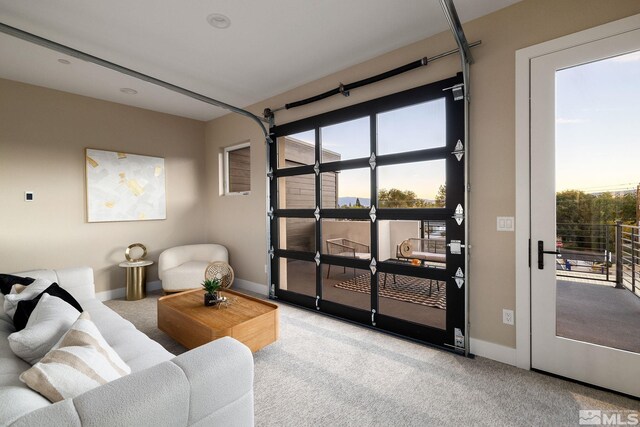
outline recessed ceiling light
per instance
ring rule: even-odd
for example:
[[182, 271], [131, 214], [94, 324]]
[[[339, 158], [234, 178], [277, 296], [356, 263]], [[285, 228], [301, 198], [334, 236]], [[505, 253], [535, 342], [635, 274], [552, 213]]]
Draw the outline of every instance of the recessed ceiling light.
[[134, 95], [138, 93], [138, 91], [134, 89], [130, 88], [122, 88], [121, 87], [120, 92], [130, 95]]
[[225, 29], [229, 27], [231, 23], [229, 18], [222, 14], [214, 13], [207, 16], [207, 22], [215, 28], [220, 29]]
[[57, 60], [57, 61], [62, 64], [67, 65], [71, 64], [71, 62], [65, 59], [61, 59], [63, 58]]

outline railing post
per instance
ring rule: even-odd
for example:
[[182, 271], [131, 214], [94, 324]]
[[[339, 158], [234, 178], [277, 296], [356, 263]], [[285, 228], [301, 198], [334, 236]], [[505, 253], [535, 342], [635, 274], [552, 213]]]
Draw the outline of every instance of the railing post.
[[608, 248], [609, 240], [609, 232], [608, 230], [609, 224], [604, 224], [605, 230], [605, 262], [606, 276], [606, 280], [609, 281], [609, 256], [610, 252]]
[[615, 288], [623, 288], [623, 280], [622, 276], [623, 270], [623, 255], [622, 248], [623, 250], [622, 241], [622, 221], [616, 221], [616, 284]]
[[631, 231], [631, 257], [632, 265], [631, 263], [632, 279], [632, 292], [635, 293], [635, 258], [636, 242], [635, 229], [632, 225], [632, 227], [630, 227]]

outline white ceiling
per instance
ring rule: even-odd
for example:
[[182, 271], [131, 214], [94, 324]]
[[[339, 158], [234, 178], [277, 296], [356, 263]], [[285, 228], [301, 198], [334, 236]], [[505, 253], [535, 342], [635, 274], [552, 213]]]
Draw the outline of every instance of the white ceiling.
[[[189, 0], [127, 0], [94, 1], [82, 0], [0, 0], [0, 22], [233, 105], [247, 106], [332, 73], [448, 29], [439, 0]], [[57, 62], [63, 55], [4, 34], [0, 34], [0, 77], [106, 100], [206, 121], [224, 115], [226, 111], [84, 61], [66, 57], [72, 64], [64, 65]], [[515, 3], [519, 0], [454, 0], [462, 23]], [[205, 20], [210, 13], [221, 13], [231, 18], [231, 26], [224, 30], [213, 29]], [[120, 92], [123, 87], [134, 88], [138, 95], [127, 95]]]

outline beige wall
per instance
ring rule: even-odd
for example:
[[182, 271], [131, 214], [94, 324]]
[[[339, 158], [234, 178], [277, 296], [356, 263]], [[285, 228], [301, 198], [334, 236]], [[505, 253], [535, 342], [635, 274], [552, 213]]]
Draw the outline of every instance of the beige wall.
[[[178, 244], [202, 242], [207, 238], [206, 228], [209, 224], [205, 217], [205, 184], [204, 141], [205, 123], [5, 80], [0, 80], [0, 230], [0, 272], [7, 272], [38, 268], [56, 268], [85, 265], [94, 267], [97, 292], [124, 286], [124, 271], [116, 265], [124, 259], [124, 250], [130, 243], [141, 242], [147, 246], [150, 259], [156, 261], [161, 250]], [[167, 220], [139, 222], [86, 223], [84, 151], [86, 147], [165, 157], [167, 193]], [[24, 190], [35, 192], [35, 202], [24, 202]], [[155, 265], [149, 269], [148, 280], [157, 280], [157, 269]]]
[[[515, 238], [513, 233], [496, 232], [496, 216], [511, 216], [515, 214], [514, 84], [515, 54], [516, 50], [640, 12], [640, 2], [633, 0], [527, 0], [464, 25], [469, 41], [482, 40], [482, 45], [472, 50], [476, 62], [472, 67], [471, 155], [470, 160], [472, 190], [471, 195], [470, 241], [472, 245], [470, 291], [471, 337], [515, 348], [515, 328], [501, 323], [502, 308], [515, 308], [515, 275], [514, 254]], [[208, 168], [208, 192], [214, 196], [210, 201], [211, 239], [229, 246], [238, 277], [265, 284], [265, 221], [265, 151], [262, 133], [248, 120], [232, 114], [207, 123], [207, 159], [214, 160], [221, 147], [249, 139], [252, 143], [252, 195], [241, 197], [217, 197], [218, 171], [214, 168]], [[336, 87], [339, 82], [350, 82], [379, 73], [425, 56], [431, 56], [455, 47], [453, 37], [447, 32], [397, 50], [300, 87], [250, 107], [258, 115], [266, 107], [274, 108]], [[452, 56], [401, 76], [353, 91], [350, 97], [336, 97], [307, 106], [275, 114], [277, 123], [281, 124], [414, 87], [451, 76], [460, 69], [458, 58]]]

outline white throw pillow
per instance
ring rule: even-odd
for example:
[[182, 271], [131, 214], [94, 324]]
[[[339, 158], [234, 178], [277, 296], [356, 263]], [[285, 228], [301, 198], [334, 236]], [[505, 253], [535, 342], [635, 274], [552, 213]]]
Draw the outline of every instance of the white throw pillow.
[[9, 346], [16, 355], [32, 365], [40, 360], [60, 339], [70, 328], [80, 315], [78, 310], [60, 298], [47, 294], [43, 294], [32, 313], [24, 329], [13, 333], [8, 336]]
[[18, 293], [15, 285], [12, 287], [11, 292], [4, 297], [4, 311], [12, 320], [13, 318], [19, 301], [24, 300], [29, 300], [34, 298], [54, 283], [45, 279], [38, 278], [34, 282], [27, 286]]
[[94, 324], [90, 321], [88, 312], [83, 312], [70, 329], [41, 361], [20, 375], [20, 380], [53, 402], [75, 397], [94, 388], [121, 377], [131, 372], [129, 367], [106, 342]]

